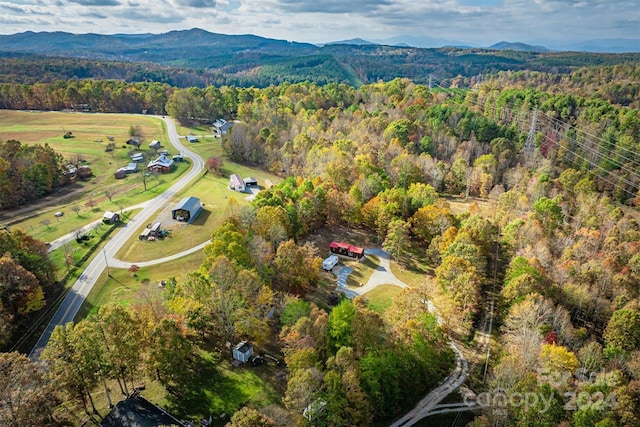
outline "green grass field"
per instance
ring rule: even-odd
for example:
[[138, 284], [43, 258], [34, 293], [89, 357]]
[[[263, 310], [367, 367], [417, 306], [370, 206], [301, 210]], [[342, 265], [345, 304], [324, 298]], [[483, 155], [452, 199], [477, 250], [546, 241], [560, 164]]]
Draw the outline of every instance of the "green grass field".
[[[264, 170], [235, 163], [223, 158], [224, 176], [212, 173], [204, 173], [197, 178], [174, 198], [168, 202], [164, 212], [158, 212], [155, 219], [148, 221], [152, 223], [158, 221], [163, 222], [163, 227], [170, 231], [169, 237], [162, 240], [150, 241], [140, 241], [135, 235], [116, 255], [121, 259], [131, 262], [152, 260], [173, 253], [181, 252], [208, 240], [215, 229], [224, 219], [224, 213], [230, 200], [235, 199], [240, 206], [250, 204], [246, 198], [250, 193], [238, 193], [228, 189], [228, 176], [232, 173], [237, 173], [243, 177], [251, 176], [257, 179], [260, 185], [264, 183], [265, 179], [269, 179], [274, 183], [280, 182], [281, 178]], [[199, 198], [203, 204], [203, 210], [195, 220], [188, 225], [180, 224], [172, 220], [167, 221], [170, 216], [170, 210], [179, 200], [187, 196], [194, 196]], [[209, 138], [189, 145], [189, 148], [195, 152], [205, 160], [210, 157], [223, 157], [222, 147], [219, 139]], [[136, 235], [137, 236], [147, 224], [141, 224]]]
[[126, 269], [110, 268], [109, 272], [104, 271], [90, 292], [76, 316], [76, 321], [83, 319], [101, 306], [111, 303], [127, 306], [159, 291], [158, 283], [163, 280], [173, 277], [179, 280], [185, 274], [196, 270], [203, 263], [203, 252], [197, 252], [176, 260], [152, 266], [142, 267], [134, 275]]
[[380, 285], [363, 295], [363, 297], [367, 299], [368, 304], [371, 309], [381, 314], [383, 313], [391, 306], [393, 297], [403, 289], [401, 287], [393, 285]]
[[[45, 208], [40, 208], [34, 203], [35, 214], [20, 215], [18, 222], [4, 212], [3, 221], [25, 230], [40, 240], [49, 241], [68, 233], [101, 217], [105, 210], [117, 210], [134, 205], [154, 197], [166, 190], [172, 182], [188, 169], [189, 164], [180, 164], [170, 173], [162, 175], [159, 179], [150, 178], [146, 192], [140, 174], [133, 174], [122, 180], [116, 180], [114, 174], [116, 170], [130, 162], [130, 147], [125, 145], [131, 126], [139, 127], [142, 133], [143, 149], [150, 157], [155, 153], [148, 149], [148, 143], [156, 139], [167, 145], [166, 125], [160, 119], [135, 115], [7, 111], [3, 109], [0, 113], [0, 141], [15, 139], [25, 144], [49, 144], [69, 162], [88, 165], [95, 176], [87, 181], [79, 181], [71, 187], [66, 187], [60, 197], [50, 196]], [[116, 148], [111, 154], [104, 151], [108, 142], [107, 136], [113, 137]], [[68, 188], [78, 192], [71, 196], [64, 197]], [[64, 132], [73, 132], [74, 138], [63, 138]], [[111, 191], [115, 193], [110, 201], [104, 191]], [[59, 218], [52, 215], [61, 210], [65, 215]]]

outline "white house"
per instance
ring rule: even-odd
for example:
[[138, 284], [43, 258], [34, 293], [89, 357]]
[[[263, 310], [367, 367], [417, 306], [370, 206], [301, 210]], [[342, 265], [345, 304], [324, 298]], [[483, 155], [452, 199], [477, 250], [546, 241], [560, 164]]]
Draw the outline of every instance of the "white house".
[[233, 352], [233, 359], [244, 363], [248, 362], [250, 358], [253, 354], [253, 346], [246, 341], [242, 341], [234, 347]]
[[242, 178], [238, 175], [233, 173], [230, 177], [229, 184], [229, 189], [240, 192], [244, 192], [245, 190], [245, 183]]
[[192, 135], [187, 135], [186, 138], [189, 143], [191, 143], [198, 142], [198, 138], [196, 136]]
[[153, 140], [149, 145], [149, 148], [156, 150], [162, 147], [161, 142], [157, 140]]

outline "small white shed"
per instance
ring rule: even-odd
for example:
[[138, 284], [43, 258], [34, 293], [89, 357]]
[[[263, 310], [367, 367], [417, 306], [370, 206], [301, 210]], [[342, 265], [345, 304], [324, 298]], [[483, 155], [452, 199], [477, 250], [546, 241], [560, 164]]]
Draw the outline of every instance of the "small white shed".
[[250, 358], [253, 354], [253, 347], [250, 343], [246, 341], [242, 341], [234, 347], [233, 352], [233, 359], [244, 363], [248, 362]]

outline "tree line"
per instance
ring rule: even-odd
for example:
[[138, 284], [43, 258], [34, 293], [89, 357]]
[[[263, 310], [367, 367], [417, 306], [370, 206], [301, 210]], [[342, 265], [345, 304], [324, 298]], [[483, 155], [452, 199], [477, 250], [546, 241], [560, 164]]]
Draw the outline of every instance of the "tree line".
[[48, 144], [22, 145], [19, 141], [11, 140], [4, 142], [0, 142], [0, 209], [8, 209], [17, 207], [50, 194], [56, 189], [69, 183], [69, 179], [65, 174], [64, 160], [60, 154], [54, 151]]

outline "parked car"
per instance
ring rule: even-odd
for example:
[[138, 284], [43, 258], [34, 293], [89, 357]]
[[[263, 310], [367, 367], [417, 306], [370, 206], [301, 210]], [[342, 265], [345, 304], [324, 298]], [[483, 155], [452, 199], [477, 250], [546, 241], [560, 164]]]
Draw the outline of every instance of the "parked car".
[[331, 270], [337, 265], [339, 260], [338, 256], [334, 255], [330, 255], [329, 257], [324, 260], [322, 264], [322, 268], [327, 271]]
[[60, 217], [64, 216], [64, 212], [58, 211], [59, 212], [55, 212], [54, 215], [56, 217]]

